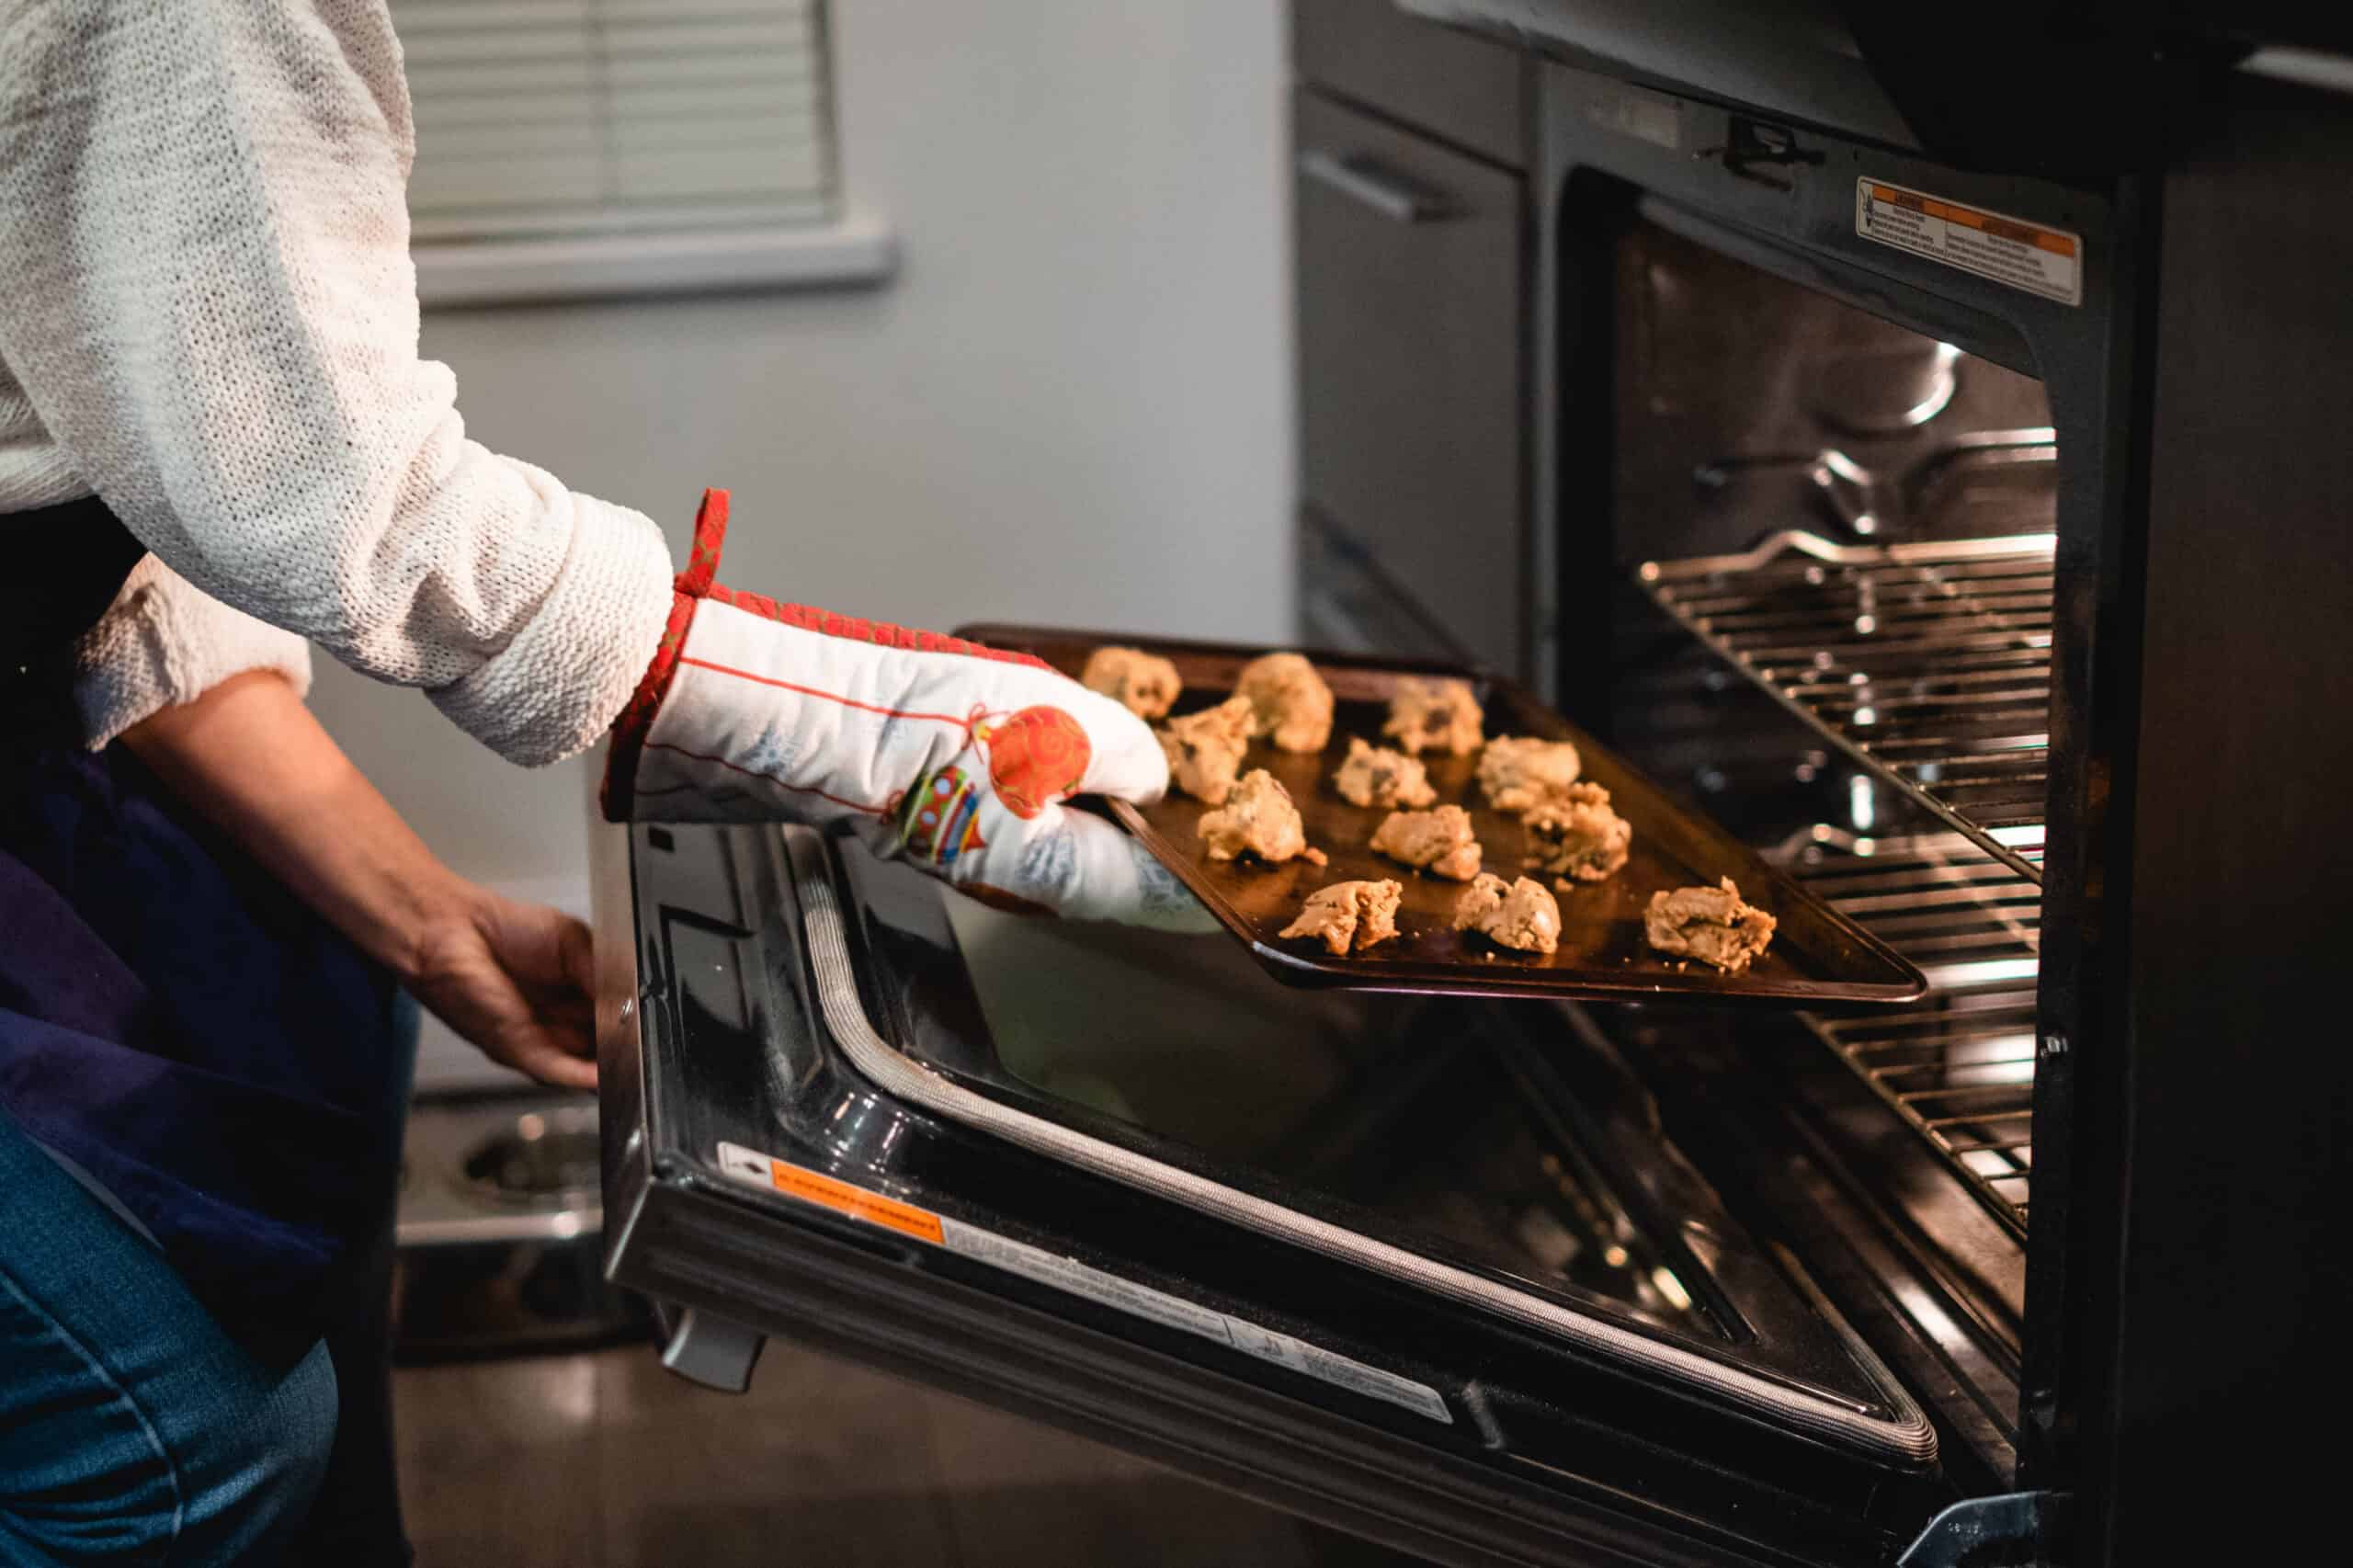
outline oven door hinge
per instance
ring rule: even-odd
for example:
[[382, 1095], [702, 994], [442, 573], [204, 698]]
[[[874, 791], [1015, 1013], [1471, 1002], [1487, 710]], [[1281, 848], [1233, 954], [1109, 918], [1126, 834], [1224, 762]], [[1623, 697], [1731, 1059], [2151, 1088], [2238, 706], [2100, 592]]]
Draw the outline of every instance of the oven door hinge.
[[748, 1391], [752, 1373], [767, 1340], [759, 1331], [699, 1308], [679, 1308], [657, 1300], [654, 1304], [656, 1323], [664, 1336], [659, 1359], [664, 1368], [688, 1381], [719, 1392], [740, 1394]]
[[2072, 1494], [2050, 1491], [2036, 1491], [1971, 1499], [1955, 1504], [1938, 1514], [1897, 1561], [1899, 1568], [2047, 1568], [2062, 1562], [2062, 1545], [2072, 1512]]
[[1826, 159], [1823, 151], [1801, 148], [1792, 131], [1737, 114], [1730, 119], [1726, 144], [1701, 148], [1696, 156], [1720, 158], [1725, 170], [1735, 176], [1787, 192], [1795, 187], [1794, 171], [1800, 167], [1822, 165]]

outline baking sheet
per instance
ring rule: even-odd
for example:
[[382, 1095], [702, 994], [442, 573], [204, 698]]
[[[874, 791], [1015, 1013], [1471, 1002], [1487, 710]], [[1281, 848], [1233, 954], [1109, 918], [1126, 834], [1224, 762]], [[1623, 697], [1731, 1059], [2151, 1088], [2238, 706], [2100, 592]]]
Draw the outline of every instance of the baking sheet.
[[[1177, 790], [1150, 807], [1112, 801], [1112, 812], [1190, 887], [1221, 923], [1277, 977], [1290, 983], [1407, 992], [1608, 1000], [1758, 1002], [1814, 1006], [1904, 1003], [1927, 989], [1916, 967], [1790, 882], [1711, 820], [1688, 811], [1522, 688], [1495, 676], [1447, 665], [1307, 652], [1336, 696], [1335, 726], [1322, 754], [1291, 754], [1256, 741], [1242, 768], [1264, 767], [1287, 787], [1302, 812], [1308, 843], [1329, 855], [1329, 866], [1210, 860], [1195, 831], [1208, 806]], [[1485, 734], [1570, 740], [1582, 757], [1581, 778], [1603, 785], [1633, 831], [1628, 864], [1605, 882], [1554, 890], [1563, 926], [1556, 953], [1521, 954], [1450, 927], [1451, 910], [1466, 883], [1428, 876], [1371, 852], [1368, 842], [1387, 811], [1352, 805], [1329, 786], [1354, 734], [1381, 745], [1389, 697], [1402, 680], [1438, 676], [1467, 680], [1486, 711]], [[1768, 951], [1739, 975], [1654, 952], [1644, 941], [1643, 914], [1654, 891], [1714, 883], [1725, 874], [1779, 923]], [[1270, 650], [1100, 632], [983, 624], [958, 633], [995, 647], [1028, 652], [1075, 677], [1094, 648], [1110, 642], [1170, 658], [1185, 683], [1174, 714], [1211, 707], [1231, 695], [1243, 665]], [[1360, 954], [1331, 956], [1319, 941], [1279, 937], [1308, 894], [1334, 881], [1388, 879], [1404, 886], [1397, 938]], [[1483, 868], [1509, 880], [1522, 874], [1529, 839], [1516, 814], [1491, 810], [1475, 782], [1477, 756], [1422, 755], [1438, 801], [1465, 807], [1485, 852]]]

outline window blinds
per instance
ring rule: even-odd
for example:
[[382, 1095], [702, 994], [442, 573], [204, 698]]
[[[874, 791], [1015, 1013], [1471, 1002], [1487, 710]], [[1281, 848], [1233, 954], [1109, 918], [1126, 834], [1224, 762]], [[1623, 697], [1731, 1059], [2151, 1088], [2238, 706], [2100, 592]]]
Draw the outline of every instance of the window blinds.
[[392, 0], [393, 19], [404, 45], [419, 146], [409, 197], [416, 241], [506, 240], [825, 222], [836, 214], [830, 65], [823, 0]]

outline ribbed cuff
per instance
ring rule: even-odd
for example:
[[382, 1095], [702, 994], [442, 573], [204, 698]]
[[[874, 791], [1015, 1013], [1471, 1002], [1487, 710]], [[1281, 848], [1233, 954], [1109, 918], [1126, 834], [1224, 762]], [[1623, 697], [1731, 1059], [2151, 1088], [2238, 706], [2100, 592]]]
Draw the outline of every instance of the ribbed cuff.
[[631, 697], [655, 653], [672, 603], [672, 564], [659, 528], [644, 516], [575, 493], [571, 499], [578, 511], [570, 555], [545, 600], [503, 651], [464, 678], [429, 693], [445, 715], [500, 755], [527, 767], [554, 763], [585, 749], [606, 732]]
[[192, 701], [233, 676], [256, 670], [274, 670], [306, 696], [311, 681], [310, 651], [302, 637], [267, 625], [203, 594], [151, 554], [136, 565], [107, 613], [75, 642], [74, 695], [86, 745], [96, 751], [160, 709]]

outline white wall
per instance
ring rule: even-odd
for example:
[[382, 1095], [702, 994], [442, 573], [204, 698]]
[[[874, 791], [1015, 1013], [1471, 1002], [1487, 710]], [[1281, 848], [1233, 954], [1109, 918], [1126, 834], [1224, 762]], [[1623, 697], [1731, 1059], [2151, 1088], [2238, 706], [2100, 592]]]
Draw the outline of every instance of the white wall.
[[[846, 188], [899, 230], [903, 269], [884, 290], [444, 312], [426, 318], [424, 352], [454, 366], [472, 434], [586, 491], [662, 517], [676, 549], [704, 484], [735, 493], [725, 579], [775, 596], [934, 628], [990, 617], [1275, 641], [1290, 635], [1290, 384], [1282, 117], [1283, 34], [1279, 0], [835, 0]], [[323, 666], [313, 706], [449, 861], [477, 879], [566, 893], [582, 878], [584, 777], [578, 763], [530, 775], [508, 767], [448, 726], [420, 698]]]

